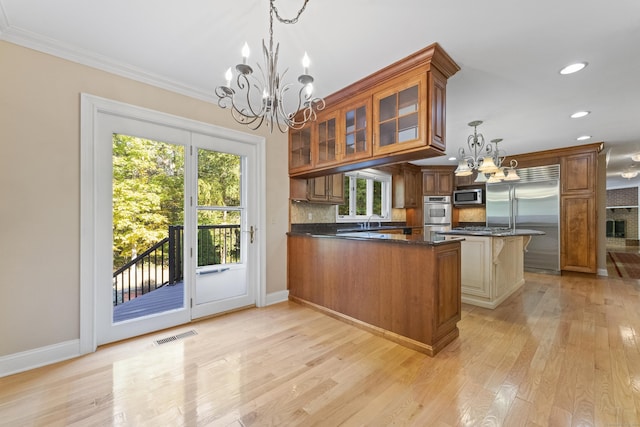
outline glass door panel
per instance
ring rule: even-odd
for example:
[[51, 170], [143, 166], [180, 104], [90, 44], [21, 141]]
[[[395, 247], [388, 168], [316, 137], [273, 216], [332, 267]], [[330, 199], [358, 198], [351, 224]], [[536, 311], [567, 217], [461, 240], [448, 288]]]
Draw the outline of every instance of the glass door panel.
[[422, 98], [426, 96], [424, 92], [424, 76], [407, 81], [406, 78], [398, 78], [398, 84], [394, 87], [374, 95], [375, 143], [373, 148], [374, 154], [390, 153], [397, 150], [396, 146], [402, 143], [401, 149], [425, 145], [424, 132], [422, 128], [426, 126], [426, 112]]
[[347, 110], [345, 114], [345, 157], [358, 157], [359, 154], [367, 154], [369, 150], [367, 138], [367, 105], [363, 105], [358, 107]]
[[182, 260], [184, 212], [184, 146], [114, 133], [112, 151], [113, 175], [112, 179], [113, 263], [112, 322], [116, 323], [177, 309], [184, 308], [184, 280]]
[[336, 160], [336, 118], [334, 117], [318, 122], [318, 154], [317, 161], [319, 164], [333, 162]]
[[292, 129], [289, 130], [291, 142], [290, 155], [290, 167], [292, 170], [297, 169], [303, 169], [311, 166], [311, 130], [310, 126], [305, 128], [296, 130]]
[[[195, 211], [197, 227], [194, 258], [195, 276], [195, 284], [193, 292], [193, 318], [198, 317], [248, 305], [254, 302], [253, 293], [249, 291], [247, 275], [247, 245], [253, 242], [253, 226], [248, 230], [243, 230], [243, 225], [247, 223], [243, 178], [245, 159], [242, 155], [217, 151], [206, 148], [197, 148], [197, 204]], [[203, 142], [209, 141], [203, 136]]]

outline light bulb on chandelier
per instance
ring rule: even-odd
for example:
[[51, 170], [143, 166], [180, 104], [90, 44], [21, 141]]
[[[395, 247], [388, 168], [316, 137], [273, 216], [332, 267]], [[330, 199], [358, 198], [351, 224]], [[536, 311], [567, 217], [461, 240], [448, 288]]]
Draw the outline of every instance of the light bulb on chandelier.
[[287, 24], [295, 24], [305, 9], [309, 0], [304, 0], [304, 4], [293, 19], [285, 19], [281, 18], [274, 4], [274, 0], [270, 0], [269, 48], [263, 40], [264, 70], [260, 64], [256, 65], [261, 74], [260, 78], [256, 77], [251, 66], [246, 64], [250, 53], [249, 45], [245, 43], [242, 49], [242, 63], [235, 66], [237, 74], [235, 81], [232, 68], [227, 69], [225, 75], [226, 85], [216, 87], [215, 93], [218, 98], [218, 105], [222, 108], [230, 108], [232, 116], [238, 123], [249, 126], [252, 130], [256, 130], [264, 123], [272, 132], [275, 126], [282, 132], [286, 132], [289, 128], [300, 129], [307, 123], [316, 119], [318, 111], [324, 109], [325, 103], [323, 99], [313, 96], [313, 78], [309, 73], [310, 59], [306, 51], [302, 59], [303, 72], [297, 79], [300, 86], [297, 92], [297, 100], [290, 96], [287, 102], [297, 107], [289, 112], [285, 111], [285, 96], [292, 87], [292, 83], [286, 84], [282, 83], [288, 68], [280, 74], [277, 69], [279, 49], [279, 42], [273, 49], [273, 21], [274, 13], [279, 22]]

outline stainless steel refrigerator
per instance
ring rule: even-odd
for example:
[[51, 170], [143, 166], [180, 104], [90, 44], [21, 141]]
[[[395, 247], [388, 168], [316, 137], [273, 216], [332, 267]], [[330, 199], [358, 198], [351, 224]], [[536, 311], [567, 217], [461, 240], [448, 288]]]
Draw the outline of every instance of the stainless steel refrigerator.
[[556, 273], [560, 273], [559, 215], [560, 209], [559, 185], [560, 171], [559, 165], [518, 169], [519, 181], [495, 183], [486, 185], [486, 213], [487, 227], [507, 227], [519, 229], [530, 229], [542, 231], [547, 234], [540, 236], [533, 236], [524, 255], [524, 270]]

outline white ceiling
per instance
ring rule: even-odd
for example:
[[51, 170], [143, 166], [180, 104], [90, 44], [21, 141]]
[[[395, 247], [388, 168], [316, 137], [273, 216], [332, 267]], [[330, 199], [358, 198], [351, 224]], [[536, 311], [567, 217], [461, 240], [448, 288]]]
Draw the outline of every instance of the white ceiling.
[[[280, 44], [280, 68], [289, 68], [288, 78], [292, 80], [301, 72], [300, 58], [306, 50], [312, 61], [310, 72], [315, 78], [316, 95], [326, 96], [434, 42], [438, 42], [462, 69], [448, 81], [447, 127], [448, 155], [454, 155], [472, 130], [466, 123], [476, 119], [485, 121], [478, 129], [487, 139], [504, 138], [501, 146], [509, 155], [602, 141], [609, 152], [608, 184], [610, 188], [640, 184], [640, 177], [631, 180], [615, 179], [620, 170], [632, 164], [629, 154], [640, 151], [640, 2], [636, 0], [540, 0], [533, 2], [506, 0], [467, 0], [445, 1], [423, 0], [311, 0], [297, 25], [274, 24], [274, 37]], [[240, 48], [246, 40], [253, 50], [250, 62], [257, 61], [262, 38], [268, 37], [268, 0], [192, 0], [181, 2], [170, 0], [115, 0], [107, 1], [65, 0], [0, 0], [0, 38], [215, 103], [213, 90], [224, 82], [224, 70], [240, 61]], [[304, 0], [275, 0], [282, 17], [294, 17]], [[557, 73], [563, 66], [578, 60], [590, 63], [584, 71], [567, 77]], [[593, 113], [582, 119], [568, 118], [573, 112], [586, 109]], [[425, 164], [451, 164], [445, 157], [421, 162]], [[582, 143], [575, 139], [585, 134], [593, 137]]]

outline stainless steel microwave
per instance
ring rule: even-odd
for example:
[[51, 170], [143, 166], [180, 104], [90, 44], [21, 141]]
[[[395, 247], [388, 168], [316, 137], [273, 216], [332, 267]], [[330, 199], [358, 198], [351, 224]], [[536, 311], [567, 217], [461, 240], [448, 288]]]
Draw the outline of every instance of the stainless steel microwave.
[[483, 189], [479, 188], [477, 189], [470, 189], [458, 190], [454, 191], [453, 196], [453, 204], [456, 206], [479, 205], [484, 205], [484, 195]]

